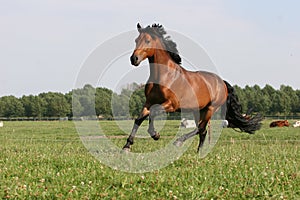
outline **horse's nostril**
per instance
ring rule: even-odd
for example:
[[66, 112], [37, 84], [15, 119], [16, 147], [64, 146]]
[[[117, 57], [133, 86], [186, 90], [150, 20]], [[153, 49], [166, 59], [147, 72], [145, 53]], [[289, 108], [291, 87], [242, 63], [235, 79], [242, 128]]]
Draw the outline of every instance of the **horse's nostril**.
[[133, 54], [130, 58], [131, 64], [133, 64], [134, 60], [134, 56]]
[[131, 64], [134, 64], [132, 65], [136, 64], [137, 60], [138, 62], [138, 57], [134, 55], [133, 54], [130, 58]]

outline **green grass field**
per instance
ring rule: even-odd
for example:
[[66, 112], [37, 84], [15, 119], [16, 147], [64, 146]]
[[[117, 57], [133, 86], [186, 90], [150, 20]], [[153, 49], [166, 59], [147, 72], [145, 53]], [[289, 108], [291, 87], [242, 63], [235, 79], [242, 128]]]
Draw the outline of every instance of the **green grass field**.
[[[300, 128], [268, 128], [269, 121], [265, 121], [263, 128], [254, 135], [237, 132], [231, 129], [224, 129], [217, 143], [210, 153], [204, 158], [200, 158], [196, 151], [198, 139], [195, 139], [189, 148], [180, 158], [164, 168], [144, 173], [128, 173], [112, 169], [102, 164], [88, 152], [79, 138], [73, 122], [60, 122], [4, 122], [4, 127], [0, 129], [0, 198], [5, 199], [247, 199], [300, 199]], [[155, 141], [150, 138], [136, 138], [132, 152], [147, 152], [164, 147], [172, 138], [172, 134], [178, 130], [179, 121], [168, 121], [165, 127], [160, 132], [162, 137], [159, 141]], [[112, 121], [101, 121], [101, 128], [111, 136], [118, 136], [111, 139], [120, 149], [125, 143], [126, 139], [123, 131]], [[147, 123], [141, 128], [140, 134], [145, 132]], [[121, 122], [131, 126], [132, 121]]]

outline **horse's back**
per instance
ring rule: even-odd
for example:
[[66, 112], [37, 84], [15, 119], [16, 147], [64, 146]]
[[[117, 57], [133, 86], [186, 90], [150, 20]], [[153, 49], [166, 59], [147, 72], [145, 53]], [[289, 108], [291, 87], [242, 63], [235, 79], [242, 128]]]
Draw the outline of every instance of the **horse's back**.
[[212, 104], [215, 104], [220, 105], [224, 104], [227, 98], [227, 89], [226, 85], [221, 77], [214, 73], [205, 71], [198, 71], [199, 76], [200, 76], [205, 83], [209, 91], [209, 95], [210, 95], [212, 100]]
[[212, 105], [219, 106], [225, 103], [227, 96], [227, 89], [225, 84], [223, 80], [217, 75], [211, 72], [203, 71], [186, 71], [184, 74], [183, 78], [185, 79], [188, 84], [187, 86], [183, 88], [188, 97], [191, 92], [198, 100], [198, 104], [201, 109], [201, 107], [205, 107], [208, 105]]

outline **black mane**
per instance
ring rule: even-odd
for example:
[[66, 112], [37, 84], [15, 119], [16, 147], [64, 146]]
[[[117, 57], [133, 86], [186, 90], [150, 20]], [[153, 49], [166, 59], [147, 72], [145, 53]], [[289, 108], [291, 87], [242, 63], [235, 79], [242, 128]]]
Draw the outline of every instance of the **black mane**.
[[173, 61], [178, 64], [181, 64], [181, 57], [179, 56], [179, 52], [178, 52], [176, 43], [171, 40], [170, 37], [171, 36], [164, 36], [167, 34], [162, 25], [156, 24], [151, 25], [153, 26], [148, 26], [145, 28], [141, 28], [140, 31], [143, 32], [149, 33], [151, 36], [155, 36], [159, 37], [165, 46], [166, 50], [169, 54]]

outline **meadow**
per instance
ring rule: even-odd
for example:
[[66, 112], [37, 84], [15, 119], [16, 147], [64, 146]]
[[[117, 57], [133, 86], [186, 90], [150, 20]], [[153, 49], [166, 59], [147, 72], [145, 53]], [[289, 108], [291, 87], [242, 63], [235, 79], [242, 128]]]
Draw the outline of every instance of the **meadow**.
[[[139, 173], [129, 173], [113, 169], [101, 163], [89, 153], [79, 138], [74, 123], [69, 121], [39, 122], [27, 122], [4, 122], [4, 127], [0, 129], [0, 198], [5, 199], [300, 199], [300, 128], [287, 127], [281, 128], [268, 128], [269, 121], [265, 121], [262, 129], [253, 135], [237, 132], [232, 129], [223, 129], [221, 136], [212, 150], [206, 157], [201, 158], [196, 152], [199, 139], [195, 139], [184, 154], [166, 167], [149, 172]], [[168, 121], [165, 126], [160, 132], [162, 137], [157, 141], [144, 137], [136, 138], [132, 152], [147, 152], [161, 148], [169, 142], [172, 135], [177, 129], [180, 121]], [[100, 121], [101, 127], [109, 134], [114, 144], [120, 148], [125, 144], [126, 136], [114, 121]], [[140, 132], [147, 128], [145, 122]], [[132, 125], [132, 121], [121, 122]]]

